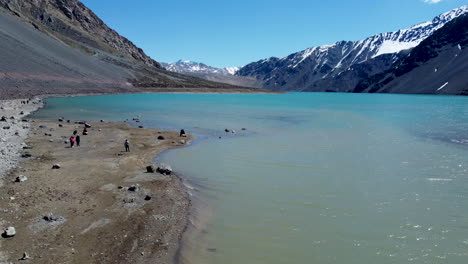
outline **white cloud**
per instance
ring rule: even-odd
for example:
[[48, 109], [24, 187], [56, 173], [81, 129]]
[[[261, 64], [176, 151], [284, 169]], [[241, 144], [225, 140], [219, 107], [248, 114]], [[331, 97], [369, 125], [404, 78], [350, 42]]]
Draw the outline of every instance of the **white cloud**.
[[426, 3], [428, 3], [433, 4], [441, 2], [443, 0], [422, 0]]

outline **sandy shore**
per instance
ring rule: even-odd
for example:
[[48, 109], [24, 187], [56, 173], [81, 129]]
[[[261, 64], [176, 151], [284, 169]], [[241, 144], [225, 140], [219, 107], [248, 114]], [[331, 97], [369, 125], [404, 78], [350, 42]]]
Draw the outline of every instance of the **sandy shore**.
[[[39, 263], [171, 263], [177, 251], [180, 238], [186, 226], [190, 202], [179, 178], [174, 175], [164, 175], [157, 173], [146, 173], [146, 166], [150, 165], [156, 154], [166, 149], [184, 146], [192, 137], [180, 138], [177, 132], [163, 132], [142, 128], [133, 128], [123, 123], [108, 123], [102, 122], [92, 123], [88, 135], [81, 135], [81, 146], [71, 148], [65, 142], [76, 128], [80, 133], [84, 125], [65, 122], [36, 120], [29, 123], [31, 127], [30, 135], [24, 143], [33, 149], [22, 150], [22, 154], [30, 154], [31, 157], [21, 158], [17, 167], [5, 175], [4, 185], [0, 192], [0, 227], [1, 231], [10, 226], [16, 229], [15, 237], [0, 237], [0, 263], [17, 263], [25, 252], [32, 259], [20, 262]], [[130, 142], [131, 152], [124, 152], [123, 142], [127, 138]], [[26, 176], [27, 180], [23, 182], [14, 182], [21, 175]], [[52, 169], [53, 164], [60, 164], [60, 169]], [[163, 136], [166, 140], [158, 140], [157, 136]]]

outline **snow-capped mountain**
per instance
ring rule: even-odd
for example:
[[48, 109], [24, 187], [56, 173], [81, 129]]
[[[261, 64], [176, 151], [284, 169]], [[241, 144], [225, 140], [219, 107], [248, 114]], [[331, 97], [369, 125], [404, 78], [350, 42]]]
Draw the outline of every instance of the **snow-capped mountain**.
[[171, 71], [185, 74], [196, 73], [201, 73], [205, 74], [206, 73], [215, 74], [234, 75], [239, 69], [239, 67], [218, 68], [212, 67], [202, 63], [185, 60], [180, 60], [173, 63], [162, 63], [162, 66], [166, 68], [167, 70]]
[[468, 14], [464, 14], [454, 19], [425, 39], [406, 56], [397, 61], [386, 71], [370, 77], [358, 83], [352, 92], [385, 93], [413, 93], [436, 94], [453, 94], [468, 95]]
[[235, 75], [254, 77], [263, 83], [263, 87], [274, 90], [335, 91], [348, 91], [352, 88], [361, 80], [369, 76], [386, 70], [397, 60], [405, 55], [404, 51], [415, 47], [437, 30], [453, 19], [468, 12], [468, 6], [463, 6], [437, 16], [431, 21], [419, 24], [406, 29], [374, 35], [364, 40], [356, 41], [341, 41], [333, 44], [314, 47], [280, 58], [273, 57], [246, 65], [237, 71]]

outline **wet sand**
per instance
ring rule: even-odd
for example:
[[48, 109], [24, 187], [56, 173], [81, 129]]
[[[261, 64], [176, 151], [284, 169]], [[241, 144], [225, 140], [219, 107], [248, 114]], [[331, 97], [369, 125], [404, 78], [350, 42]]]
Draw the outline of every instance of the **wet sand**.
[[[162, 132], [150, 129], [131, 127], [124, 123], [110, 123], [100, 122], [92, 123], [88, 135], [81, 135], [81, 146], [71, 148], [63, 142], [70, 137], [75, 129], [81, 132], [84, 125], [64, 122], [35, 120], [31, 124], [30, 136], [25, 143], [33, 148], [21, 151], [32, 155], [28, 158], [22, 158], [17, 167], [5, 175], [5, 181], [0, 193], [0, 227], [2, 232], [8, 226], [16, 227], [16, 235], [10, 238], [0, 237], [0, 263], [16, 263], [26, 252], [31, 259], [23, 262], [28, 263], [172, 263], [179, 247], [179, 241], [187, 225], [190, 200], [179, 178], [174, 175], [164, 175], [157, 173], [146, 173], [146, 166], [150, 165], [157, 153], [170, 148], [183, 147], [193, 138], [189, 137], [181, 138], [177, 132]], [[131, 152], [125, 152], [123, 143], [125, 139], [129, 139]], [[22, 182], [13, 182], [21, 174], [29, 179]], [[61, 169], [52, 169], [53, 164], [59, 164]], [[157, 136], [163, 136], [166, 140], [158, 140]], [[185, 140], [185, 144], [179, 141]]]

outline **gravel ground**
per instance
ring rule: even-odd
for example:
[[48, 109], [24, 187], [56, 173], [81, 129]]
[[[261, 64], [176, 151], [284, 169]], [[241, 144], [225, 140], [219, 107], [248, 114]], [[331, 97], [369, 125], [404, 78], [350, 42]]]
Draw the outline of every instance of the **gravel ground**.
[[[16, 165], [20, 157], [19, 151], [25, 146], [24, 142], [30, 130], [30, 123], [26, 116], [41, 107], [42, 107], [42, 100], [36, 97], [35, 99], [5, 100], [0, 101], [0, 118], [5, 117], [6, 121], [0, 121], [0, 188], [3, 184], [3, 179], [6, 172], [7, 172]], [[25, 104], [21, 102], [30, 102]]]

